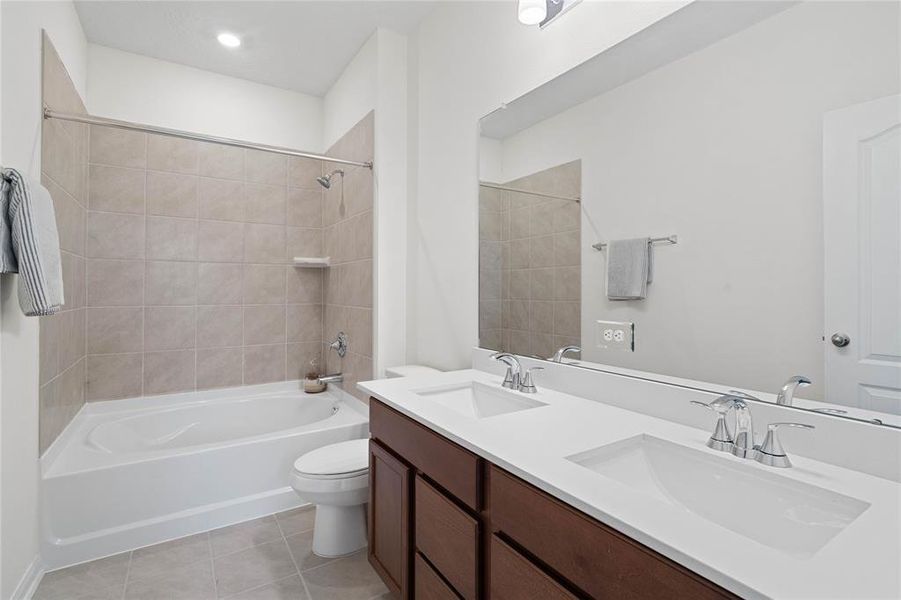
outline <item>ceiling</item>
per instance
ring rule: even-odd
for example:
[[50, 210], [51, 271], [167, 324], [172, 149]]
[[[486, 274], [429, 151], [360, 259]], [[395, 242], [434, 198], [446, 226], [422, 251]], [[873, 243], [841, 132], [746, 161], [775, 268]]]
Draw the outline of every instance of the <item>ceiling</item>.
[[[430, 1], [379, 0], [309, 1], [197, 1], [141, 0], [137, 1], [81, 0], [75, 3], [88, 42], [316, 96], [324, 95], [365, 42], [379, 26], [405, 33], [413, 29], [436, 4]], [[231, 31], [242, 38], [242, 47], [229, 50], [218, 43], [215, 36], [222, 31]]]

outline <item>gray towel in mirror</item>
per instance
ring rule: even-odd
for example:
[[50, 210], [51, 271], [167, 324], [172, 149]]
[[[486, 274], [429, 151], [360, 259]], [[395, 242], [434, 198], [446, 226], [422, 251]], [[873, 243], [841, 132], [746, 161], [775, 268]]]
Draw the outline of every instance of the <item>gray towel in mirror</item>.
[[606, 284], [607, 296], [609, 300], [635, 300], [647, 298], [647, 286], [652, 280], [653, 273], [652, 246], [648, 237], [639, 238], [608, 241], [607, 247], [607, 261]]

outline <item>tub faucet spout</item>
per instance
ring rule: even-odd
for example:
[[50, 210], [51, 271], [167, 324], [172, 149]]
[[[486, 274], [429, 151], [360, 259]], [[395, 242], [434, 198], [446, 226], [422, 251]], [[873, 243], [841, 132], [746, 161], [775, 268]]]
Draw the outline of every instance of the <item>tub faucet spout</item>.
[[321, 376], [317, 379], [318, 383], [323, 384], [335, 383], [339, 383], [343, 382], [343, 373], [337, 373], [335, 374]]

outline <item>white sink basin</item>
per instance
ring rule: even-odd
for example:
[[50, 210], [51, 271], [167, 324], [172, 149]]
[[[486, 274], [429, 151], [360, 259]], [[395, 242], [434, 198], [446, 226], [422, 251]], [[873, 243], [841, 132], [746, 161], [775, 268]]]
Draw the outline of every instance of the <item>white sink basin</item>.
[[730, 530], [774, 549], [802, 558], [812, 556], [868, 508], [866, 502], [769, 472], [700, 450], [696, 450], [646, 435], [640, 435], [566, 458], [571, 461], [668, 504], [682, 508]]
[[519, 393], [512, 392], [504, 388], [486, 385], [479, 382], [469, 382], [411, 391], [416, 394], [431, 401], [452, 409], [466, 416], [479, 419], [546, 406], [546, 404]]

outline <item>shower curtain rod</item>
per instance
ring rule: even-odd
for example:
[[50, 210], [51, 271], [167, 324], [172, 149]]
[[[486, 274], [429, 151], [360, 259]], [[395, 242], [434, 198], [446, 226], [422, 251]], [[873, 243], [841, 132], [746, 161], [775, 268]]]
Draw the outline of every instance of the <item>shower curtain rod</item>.
[[480, 186], [495, 189], [514, 192], [560, 200], [572, 201], [578, 203], [582, 202], [579, 197], [570, 197], [550, 194], [523, 189], [510, 187], [484, 181], [480, 181]]
[[228, 138], [207, 135], [155, 126], [88, 115], [82, 115], [58, 112], [45, 106], [43, 110], [43, 119], [56, 119], [94, 125], [98, 125], [127, 130], [146, 132], [189, 140], [215, 143], [235, 147], [270, 152], [285, 155], [373, 169], [373, 163], [338, 158], [281, 147], [249, 142]]

